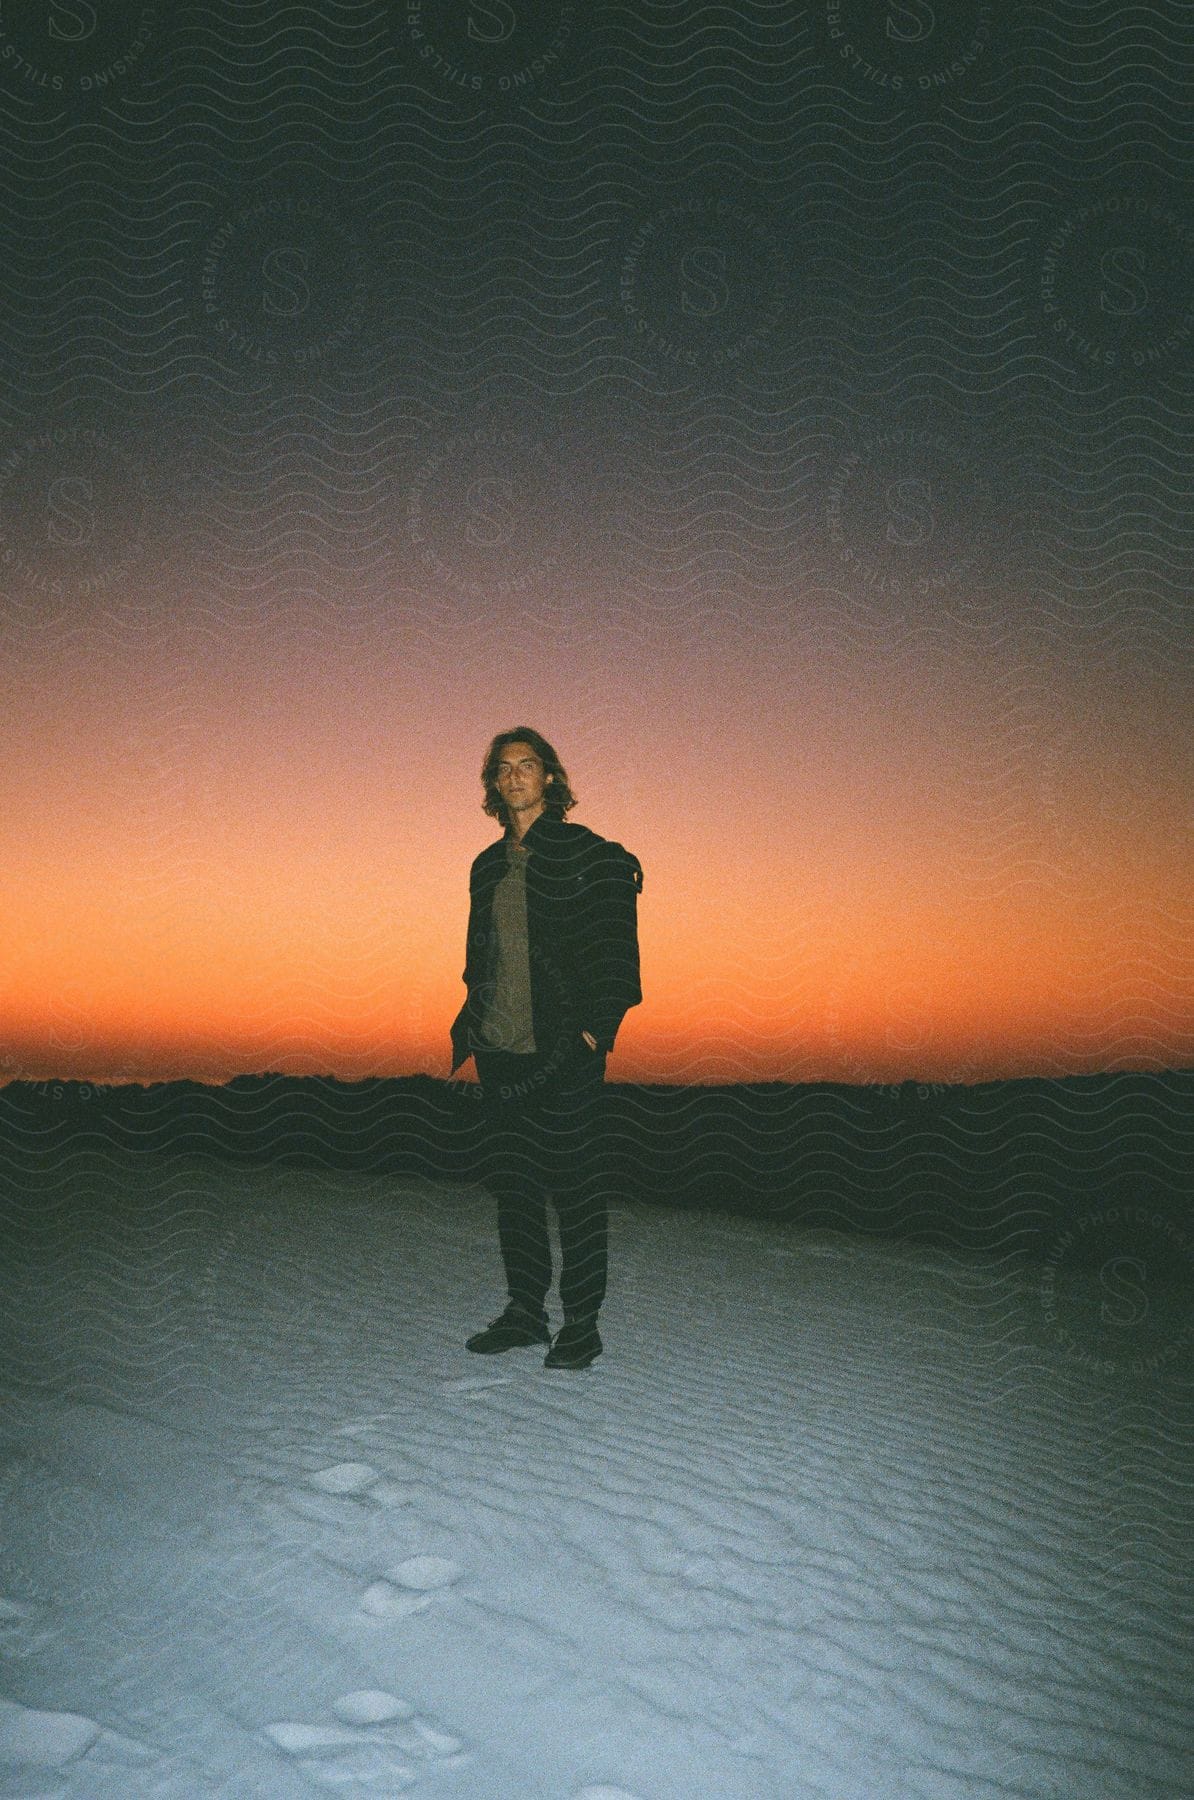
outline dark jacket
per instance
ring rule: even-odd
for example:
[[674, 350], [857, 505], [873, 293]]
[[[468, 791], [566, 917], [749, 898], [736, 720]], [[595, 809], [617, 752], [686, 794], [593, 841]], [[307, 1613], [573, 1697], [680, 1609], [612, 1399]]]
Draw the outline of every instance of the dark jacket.
[[[587, 827], [542, 813], [532, 823], [523, 840], [527, 847], [526, 893], [533, 1032], [537, 1050], [551, 1056], [564, 1054], [583, 1029], [592, 1032], [599, 1049], [611, 1051], [625, 1011], [642, 1000], [637, 933], [637, 896], [642, 887], [642, 869], [637, 858], [616, 841], [604, 839]], [[508, 835], [504, 834], [475, 857], [470, 873], [470, 908], [463, 979], [469, 992], [451, 1029], [454, 1074], [471, 1053], [470, 1032], [482, 1025], [489, 961], [493, 891], [506, 866]]]

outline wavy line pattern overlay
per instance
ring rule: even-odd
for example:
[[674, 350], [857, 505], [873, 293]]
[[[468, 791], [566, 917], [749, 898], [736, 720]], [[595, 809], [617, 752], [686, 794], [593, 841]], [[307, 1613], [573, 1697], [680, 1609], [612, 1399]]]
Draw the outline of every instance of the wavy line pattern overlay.
[[[0, 600], [9, 863], [0, 980], [0, 1636], [18, 1671], [0, 1699], [0, 1777], [23, 1793], [390, 1792], [516, 1793], [515, 1754], [483, 1790], [472, 1744], [423, 1679], [444, 1619], [471, 1605], [452, 1472], [483, 1490], [520, 1455], [564, 1521], [520, 1513], [496, 1610], [518, 1634], [562, 1545], [658, 1642], [611, 1690], [588, 1655], [594, 1720], [650, 1708], [741, 1763], [744, 1800], [769, 1796], [774, 1742], [801, 1746], [788, 1795], [1177, 1797], [1194, 1752], [1186, 1679], [1194, 1510], [1194, 1003], [1190, 851], [1194, 372], [1194, 11], [1185, 0], [603, 0], [1, 1]], [[625, 1335], [662, 1348], [623, 1412], [557, 1400], [560, 1435], [590, 1484], [536, 1458], [538, 1405], [456, 1375], [418, 1402], [345, 1351], [404, 1290], [453, 1306], [449, 1267], [482, 1276], [487, 1142], [474, 1082], [443, 1080], [465, 931], [467, 866], [451, 848], [453, 806], [473, 825], [484, 742], [513, 717], [548, 718], [608, 831], [642, 857], [643, 1006], [628, 1015], [611, 1068], [594, 1179], [611, 1211], [611, 1288]], [[192, 1765], [140, 1685], [194, 1619], [247, 1768]], [[941, 1745], [937, 1768], [897, 1759], [845, 1786], [834, 1746], [890, 1685]], [[305, 1702], [295, 1592], [317, 1595], [345, 1647], [342, 1687]], [[152, 1417], [168, 1511], [135, 1568], [124, 1558], [123, 1509], [148, 1503], [135, 1422]], [[374, 1648], [423, 1630], [414, 1700], [391, 1694]], [[744, 1348], [752, 1396], [739, 1417], [719, 1384], [715, 1330]], [[71, 1711], [72, 1671], [104, 1662], [110, 1717]], [[612, 1516], [635, 1538], [635, 1590], [593, 1549]], [[231, 1696], [215, 1652], [225, 1636], [267, 1683]], [[884, 1586], [895, 1554], [928, 1582], [904, 1615]], [[762, 1691], [734, 1672], [755, 1633], [770, 1646]], [[698, 1510], [705, 1481], [741, 1537], [728, 1547]], [[627, 1796], [561, 1771], [552, 1795]], [[233, 1468], [209, 1455], [216, 1417], [232, 1418]], [[390, 1322], [401, 1381], [424, 1352]], [[681, 1649], [716, 1641], [718, 1681]], [[991, 1704], [965, 1686], [981, 1651]], [[707, 1777], [676, 1761], [677, 1795]]]

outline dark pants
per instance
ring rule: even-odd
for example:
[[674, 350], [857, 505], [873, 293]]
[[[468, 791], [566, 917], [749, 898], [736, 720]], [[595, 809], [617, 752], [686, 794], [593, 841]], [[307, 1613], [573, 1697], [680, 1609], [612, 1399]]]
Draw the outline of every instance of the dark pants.
[[603, 1171], [604, 1124], [603, 1091], [606, 1052], [589, 1048], [579, 1033], [563, 1057], [480, 1049], [474, 1052], [486, 1123], [483, 1179], [497, 1199], [499, 1240], [510, 1298], [538, 1312], [543, 1306], [553, 1277], [546, 1206], [549, 1193], [557, 1211], [561, 1249], [560, 1299], [565, 1315], [596, 1314], [605, 1296], [607, 1268], [607, 1184]]

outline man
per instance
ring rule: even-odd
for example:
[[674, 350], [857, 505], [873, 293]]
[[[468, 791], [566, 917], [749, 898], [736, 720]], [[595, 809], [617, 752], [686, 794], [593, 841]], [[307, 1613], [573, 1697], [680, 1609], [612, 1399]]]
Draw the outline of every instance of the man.
[[[641, 1001], [636, 897], [642, 886], [641, 864], [620, 845], [564, 818], [576, 802], [555, 749], [537, 731], [522, 726], [496, 735], [483, 763], [484, 811], [499, 820], [505, 832], [473, 861], [464, 983], [469, 993], [452, 1027], [453, 1071], [474, 1055], [487, 1126], [488, 1182], [497, 1199], [499, 1240], [510, 1300], [503, 1314], [466, 1341], [469, 1351], [489, 1353], [550, 1341], [545, 1367], [585, 1368], [603, 1351], [597, 1324], [607, 1274], [607, 1196], [598, 1154], [603, 1139], [600, 1101], [606, 1061], [626, 1010]], [[560, 1229], [563, 1327], [552, 1342], [544, 1301], [553, 1275], [545, 1203], [550, 1190]]]

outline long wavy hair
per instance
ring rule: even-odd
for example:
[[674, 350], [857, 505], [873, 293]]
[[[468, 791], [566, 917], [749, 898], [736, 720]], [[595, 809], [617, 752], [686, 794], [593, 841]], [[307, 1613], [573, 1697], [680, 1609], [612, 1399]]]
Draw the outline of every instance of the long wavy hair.
[[566, 771], [554, 748], [539, 732], [529, 727], [518, 727], [502, 731], [493, 738], [484, 760], [481, 776], [485, 791], [482, 807], [486, 814], [496, 818], [504, 828], [508, 827], [511, 817], [510, 811], [500, 794], [497, 784], [497, 772], [505, 747], [512, 742], [526, 742], [543, 762], [546, 784], [544, 794], [544, 813], [561, 820], [578, 802], [569, 784]]

